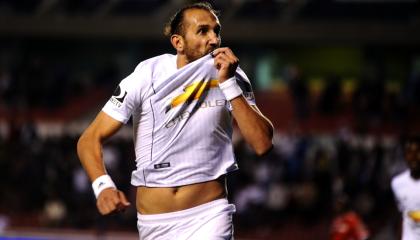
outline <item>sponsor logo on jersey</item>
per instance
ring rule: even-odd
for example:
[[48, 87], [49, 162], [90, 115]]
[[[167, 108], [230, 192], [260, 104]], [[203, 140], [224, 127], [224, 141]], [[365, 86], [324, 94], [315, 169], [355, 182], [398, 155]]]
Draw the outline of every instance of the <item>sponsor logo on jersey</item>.
[[173, 98], [167, 107], [165, 108], [166, 112], [182, 104], [192, 102], [192, 101], [200, 99], [209, 89], [213, 88], [218, 87], [218, 80], [211, 80], [209, 81], [201, 81], [195, 82], [191, 84], [184, 88], [184, 93], [181, 94]]
[[114, 91], [112, 97], [110, 98], [110, 102], [111, 102], [118, 107], [121, 107], [122, 103], [123, 103], [125, 98], [127, 94], [127, 91], [123, 91], [122, 93], [120, 86], [118, 86]]
[[211, 101], [209, 100], [200, 102], [200, 108], [204, 108], [219, 107], [226, 106], [227, 102], [227, 100], [225, 99], [218, 99], [216, 100]]
[[411, 210], [413, 211], [408, 211], [408, 215], [411, 219], [417, 223], [420, 223], [420, 211], [418, 210]]
[[177, 125], [177, 123], [183, 120], [188, 118], [191, 114], [190, 112], [186, 111], [183, 112], [178, 116], [173, 119], [172, 119], [167, 123], [165, 125], [166, 128], [170, 128], [176, 125]]
[[163, 162], [165, 163], [156, 164], [154, 165], [154, 169], [158, 169], [171, 167], [170, 166], [170, 162]]
[[[201, 101], [199, 102], [200, 108], [205, 108], [222, 107], [226, 106], [227, 102], [227, 100], [225, 99], [218, 99], [216, 100], [211, 100]], [[168, 122], [165, 125], [166, 128], [170, 128], [176, 125], [183, 120], [187, 119], [190, 117], [191, 113], [188, 111], [184, 111], [176, 117], [172, 119]]]

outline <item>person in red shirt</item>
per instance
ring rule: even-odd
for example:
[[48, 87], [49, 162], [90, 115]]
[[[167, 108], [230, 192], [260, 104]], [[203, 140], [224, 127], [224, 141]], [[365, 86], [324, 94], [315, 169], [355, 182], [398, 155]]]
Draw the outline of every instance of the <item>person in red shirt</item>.
[[337, 214], [333, 220], [331, 227], [330, 238], [332, 240], [366, 240], [369, 236], [369, 232], [363, 221], [359, 215], [354, 211], [350, 209], [347, 197], [343, 195], [343, 196], [338, 197], [334, 204], [334, 209]]

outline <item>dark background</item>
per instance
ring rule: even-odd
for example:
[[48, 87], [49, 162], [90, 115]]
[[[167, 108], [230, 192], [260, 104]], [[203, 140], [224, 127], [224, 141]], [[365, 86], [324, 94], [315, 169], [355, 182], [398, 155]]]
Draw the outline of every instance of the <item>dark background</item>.
[[[221, 11], [222, 45], [232, 48], [252, 82], [259, 108], [272, 120], [276, 129], [273, 152], [258, 159], [243, 141], [239, 133], [235, 133], [235, 149], [240, 169], [229, 177], [229, 199], [236, 204], [235, 231], [238, 238], [259, 239], [327, 239], [335, 214], [333, 206], [339, 196], [347, 195], [349, 207], [358, 213], [370, 231], [372, 239], [397, 239], [400, 222], [390, 187], [391, 177], [405, 169], [400, 143], [404, 135], [420, 133], [420, 33], [419, 2], [412, 0], [336, 0], [314, 1], [261, 0], [225, 1], [210, 1]], [[0, 234], [43, 229], [47, 231], [75, 230], [105, 234], [112, 231], [136, 233], [136, 212], [133, 208], [118, 216], [99, 217], [88, 179], [82, 170], [75, 151], [77, 138], [107, 100], [119, 82], [132, 71], [140, 61], [164, 53], [175, 53], [167, 39], [162, 35], [163, 24], [176, 9], [186, 1], [154, 0], [30, 0], [24, 1], [0, 0], [0, 170]], [[108, 169], [117, 185], [134, 200], [134, 190], [129, 184], [130, 174], [135, 165], [131, 139], [131, 128], [127, 126], [107, 144], [104, 150]]]

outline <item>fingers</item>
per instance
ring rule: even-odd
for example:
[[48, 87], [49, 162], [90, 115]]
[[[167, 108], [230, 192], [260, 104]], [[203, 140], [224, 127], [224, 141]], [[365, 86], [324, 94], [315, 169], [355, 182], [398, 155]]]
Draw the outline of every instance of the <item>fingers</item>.
[[219, 81], [222, 82], [234, 76], [237, 67], [239, 63], [239, 59], [235, 56], [231, 49], [227, 48], [219, 48], [215, 50], [214, 50], [212, 54], [214, 58], [214, 63], [215, 67], [219, 70]]
[[226, 48], [219, 48], [213, 51], [212, 54], [215, 59], [215, 60], [220, 59], [227, 61], [231, 63], [239, 63], [239, 60], [235, 55], [230, 48], [224, 47]]
[[103, 190], [98, 197], [97, 202], [97, 207], [99, 211], [102, 215], [106, 215], [112, 213], [119, 212], [125, 210], [130, 204], [127, 199], [123, 192], [113, 188], [109, 188], [104, 190]]
[[214, 57], [221, 53], [231, 54], [234, 55], [231, 49], [227, 47], [220, 47], [222, 48], [218, 48], [213, 51], [212, 54]]
[[118, 191], [118, 195], [120, 200], [121, 200], [121, 203], [124, 204], [122, 205], [127, 207], [131, 204], [130, 203], [127, 199], [125, 195], [122, 191]]
[[224, 54], [219, 54], [219, 55], [215, 57], [214, 62], [215, 67], [219, 70], [226, 69], [230, 69], [235, 70], [238, 65], [238, 61], [235, 59], [231, 57]]

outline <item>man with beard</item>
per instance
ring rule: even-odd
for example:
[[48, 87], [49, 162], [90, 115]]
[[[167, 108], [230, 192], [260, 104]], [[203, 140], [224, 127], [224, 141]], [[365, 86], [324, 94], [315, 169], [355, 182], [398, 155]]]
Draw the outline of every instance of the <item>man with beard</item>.
[[409, 169], [394, 177], [391, 184], [398, 206], [398, 207], [402, 214], [402, 240], [411, 240], [420, 239], [420, 136], [409, 136], [404, 142], [403, 146], [405, 159]]
[[177, 55], [165, 54], [141, 62], [132, 74], [122, 80], [113, 95], [96, 118], [84, 132], [78, 142], [78, 154], [82, 164], [92, 181], [92, 186], [97, 198], [97, 207], [100, 213], [104, 215], [124, 210], [130, 205], [123, 192], [119, 191], [107, 173], [103, 162], [101, 150], [103, 142], [117, 132], [124, 123], [132, 116], [137, 169], [132, 172], [131, 184], [137, 187], [136, 206], [138, 214], [139, 239], [233, 239], [232, 215], [235, 211], [235, 206], [227, 202], [226, 174], [238, 168], [233, 154], [232, 137], [232, 116], [246, 141], [260, 156], [271, 150], [273, 129], [271, 122], [259, 111], [256, 105], [250, 82], [245, 74], [238, 66], [239, 61], [230, 48], [220, 47], [221, 39], [221, 26], [215, 10], [207, 3], [197, 3], [181, 8], [171, 19], [165, 28], [165, 32], [176, 51]]

